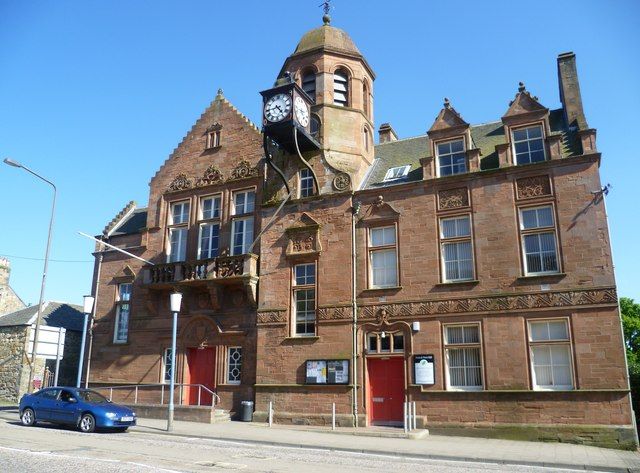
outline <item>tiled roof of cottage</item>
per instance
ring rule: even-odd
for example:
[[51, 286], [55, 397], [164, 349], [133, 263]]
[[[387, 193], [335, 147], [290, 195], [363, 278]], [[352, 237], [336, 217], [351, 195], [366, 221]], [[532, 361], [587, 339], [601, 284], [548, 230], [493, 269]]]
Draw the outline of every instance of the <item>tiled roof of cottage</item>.
[[[420, 159], [432, 156], [427, 134], [414, 137], [380, 144], [375, 146], [375, 159], [366, 179], [361, 188], [366, 189], [384, 187], [423, 179]], [[481, 170], [493, 169], [498, 167], [498, 157], [495, 146], [507, 142], [502, 121], [470, 126], [473, 147], [481, 149]], [[575, 133], [566, 126], [562, 109], [550, 110], [549, 119], [552, 134], [558, 133], [563, 136], [563, 157], [574, 156], [578, 151]], [[384, 182], [384, 177], [389, 169], [407, 165], [411, 166], [408, 174], [403, 178]]]
[[[45, 302], [43, 305], [42, 321], [43, 325], [54, 327], [62, 327], [68, 330], [75, 331], [82, 331], [84, 316], [82, 312], [82, 306], [60, 302]], [[23, 309], [0, 316], [0, 327], [31, 325], [35, 322], [38, 306], [34, 305]]]

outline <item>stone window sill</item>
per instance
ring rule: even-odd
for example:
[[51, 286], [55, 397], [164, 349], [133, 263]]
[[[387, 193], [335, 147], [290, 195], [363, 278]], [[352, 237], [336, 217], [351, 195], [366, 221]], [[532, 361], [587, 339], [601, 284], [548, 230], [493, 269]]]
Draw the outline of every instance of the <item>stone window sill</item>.
[[392, 291], [399, 291], [404, 287], [402, 286], [392, 286], [388, 287], [371, 288], [363, 289], [362, 292], [364, 293], [374, 293]]
[[309, 341], [314, 342], [320, 339], [320, 337], [318, 336], [289, 336], [291, 337], [286, 337], [282, 340], [285, 341], [290, 342], [303, 341]]
[[437, 287], [460, 286], [465, 285], [474, 285], [479, 284], [480, 280], [465, 280], [463, 281], [456, 281], [444, 282], [436, 284], [434, 285]]

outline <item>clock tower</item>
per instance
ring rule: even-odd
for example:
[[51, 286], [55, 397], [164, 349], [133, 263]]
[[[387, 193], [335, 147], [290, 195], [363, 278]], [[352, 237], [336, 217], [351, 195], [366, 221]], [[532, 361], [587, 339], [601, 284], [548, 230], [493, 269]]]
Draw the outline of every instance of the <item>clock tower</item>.
[[[375, 75], [368, 63], [346, 32], [330, 25], [330, 17], [325, 14], [323, 25], [304, 34], [293, 52], [285, 61], [276, 81], [276, 86], [292, 81], [311, 99], [308, 132], [319, 145], [319, 149], [308, 150], [303, 153], [306, 161], [311, 165], [317, 176], [319, 194], [326, 194], [357, 189], [374, 158], [373, 123], [373, 83]], [[263, 117], [279, 118], [281, 109], [289, 107], [288, 103], [281, 104], [275, 99], [270, 108], [264, 110]], [[293, 172], [285, 169], [285, 174], [294, 182]], [[283, 163], [286, 168], [293, 165]], [[263, 105], [267, 107], [268, 98]]]

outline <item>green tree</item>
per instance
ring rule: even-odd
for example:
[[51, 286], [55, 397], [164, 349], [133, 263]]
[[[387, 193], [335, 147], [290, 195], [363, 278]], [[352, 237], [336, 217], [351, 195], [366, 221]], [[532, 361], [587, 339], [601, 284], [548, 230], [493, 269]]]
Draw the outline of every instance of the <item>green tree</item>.
[[628, 360], [631, 370], [633, 366], [636, 370], [640, 370], [640, 305], [630, 298], [622, 297], [620, 300], [620, 308]]

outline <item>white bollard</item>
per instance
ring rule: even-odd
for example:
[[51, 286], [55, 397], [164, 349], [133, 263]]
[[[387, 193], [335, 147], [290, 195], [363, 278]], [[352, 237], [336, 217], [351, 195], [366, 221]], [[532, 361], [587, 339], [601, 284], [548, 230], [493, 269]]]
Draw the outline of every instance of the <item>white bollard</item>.
[[416, 403], [417, 402], [413, 401], [413, 430], [416, 430], [417, 428], [417, 418], [416, 407]]
[[335, 403], [333, 403], [332, 406], [332, 430], [335, 430], [336, 428], [336, 416]]
[[268, 422], [269, 427], [271, 427], [273, 422], [273, 412], [272, 401], [269, 402]]
[[408, 428], [407, 415], [408, 413], [407, 404], [409, 404], [405, 401], [403, 404], [403, 409], [404, 417], [403, 415], [404, 421], [404, 432], [407, 433], [408, 433]]
[[408, 406], [408, 431], [411, 432], [412, 430], [412, 425], [413, 412], [412, 410], [413, 406], [411, 402], [409, 401], [407, 402]]

